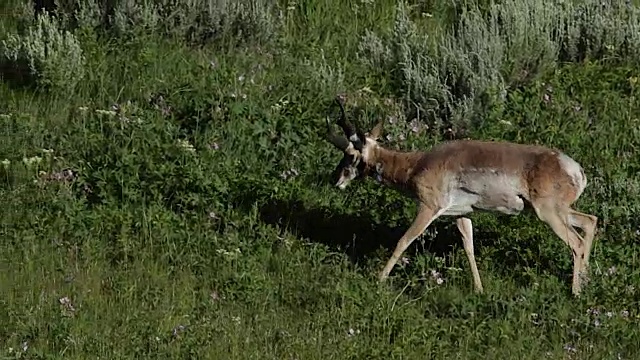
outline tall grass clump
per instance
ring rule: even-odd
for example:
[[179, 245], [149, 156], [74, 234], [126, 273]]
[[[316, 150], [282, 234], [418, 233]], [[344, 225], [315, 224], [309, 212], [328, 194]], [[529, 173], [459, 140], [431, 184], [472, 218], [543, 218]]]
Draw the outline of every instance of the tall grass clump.
[[578, 4], [561, 1], [550, 2], [539, 0], [526, 2], [507, 0], [481, 7], [475, 3], [457, 9], [456, 21], [442, 33], [433, 36], [416, 25], [408, 5], [402, 2], [397, 5], [395, 24], [391, 33], [379, 35], [367, 30], [359, 45], [359, 57], [372, 68], [378, 68], [390, 74], [400, 94], [410, 106], [424, 115], [422, 119], [437, 127], [450, 126], [464, 128], [480, 124], [486, 108], [504, 103], [508, 91], [555, 69], [559, 61], [577, 61], [589, 58], [601, 58], [608, 56], [618, 61], [637, 63], [640, 59], [639, 9], [621, 0], [599, 1], [591, 0]]
[[21, 33], [10, 34], [0, 44], [0, 60], [3, 64], [2, 69], [6, 77], [10, 73], [19, 74], [21, 79], [27, 78], [33, 80], [38, 85], [49, 90], [59, 90], [63, 91], [73, 89], [78, 82], [83, 78], [85, 71], [85, 57], [81, 46], [74, 34], [62, 28], [56, 18], [47, 12], [45, 12]]

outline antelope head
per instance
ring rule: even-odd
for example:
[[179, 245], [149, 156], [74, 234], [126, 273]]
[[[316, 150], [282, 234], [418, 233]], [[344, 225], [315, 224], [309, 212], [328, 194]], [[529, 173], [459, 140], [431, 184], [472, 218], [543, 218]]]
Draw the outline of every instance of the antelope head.
[[353, 179], [361, 179], [368, 175], [372, 167], [370, 160], [372, 152], [377, 146], [377, 140], [380, 135], [382, 128], [382, 121], [377, 125], [368, 133], [364, 133], [360, 131], [350, 122], [346, 118], [346, 114], [341, 99], [337, 96], [336, 101], [340, 107], [341, 115], [336, 123], [343, 129], [344, 136], [338, 135], [331, 130], [331, 125], [328, 117], [326, 120], [328, 128], [328, 141], [345, 154], [333, 172], [332, 178], [336, 186], [341, 189], [345, 189]]

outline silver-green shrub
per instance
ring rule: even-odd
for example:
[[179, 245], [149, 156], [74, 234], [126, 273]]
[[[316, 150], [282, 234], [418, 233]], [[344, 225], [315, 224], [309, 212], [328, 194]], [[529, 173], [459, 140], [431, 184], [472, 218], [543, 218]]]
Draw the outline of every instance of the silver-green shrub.
[[578, 4], [570, 3], [561, 3], [564, 7], [567, 30], [562, 42], [563, 55], [566, 59], [575, 61], [587, 58], [601, 58], [607, 56], [614, 56], [621, 60], [636, 63], [640, 62], [640, 9], [627, 0], [588, 0]]
[[103, 12], [97, 0], [85, 0], [79, 2], [73, 16], [76, 20], [77, 24], [80, 28], [97, 28], [101, 25]]
[[43, 12], [32, 25], [25, 29], [24, 33], [18, 34], [11, 34], [1, 42], [0, 53], [2, 60], [11, 66], [19, 68], [26, 65], [37, 84], [51, 90], [70, 90], [82, 79], [85, 73], [85, 58], [81, 47], [75, 36], [68, 31], [61, 28], [55, 17]]
[[578, 3], [561, 0], [550, 1], [546, 0], [503, 0], [498, 3], [492, 1], [483, 11], [477, 6], [463, 9], [452, 26], [434, 37], [418, 27], [410, 18], [408, 7], [403, 1], [397, 4], [395, 26], [390, 34], [365, 33], [359, 46], [359, 57], [367, 64], [391, 74], [397, 88], [408, 103], [428, 115], [427, 120], [437, 126], [442, 125], [442, 118], [455, 125], [467, 126], [474, 120], [482, 120], [482, 110], [503, 101], [508, 90], [555, 68], [560, 61], [575, 61], [589, 58], [616, 57], [621, 61], [640, 62], [640, 10], [624, 0], [588, 0]]
[[262, 0], [194, 0], [187, 1], [175, 0], [161, 0], [160, 8], [163, 14], [164, 21], [163, 25], [165, 34], [186, 37], [192, 41], [204, 42], [210, 39], [225, 38], [234, 38], [241, 41], [268, 42], [274, 37], [279, 26], [279, 21], [275, 15], [275, 10], [273, 2]]
[[78, 25], [112, 30], [121, 35], [147, 33], [159, 34], [163, 36], [181, 38], [200, 43], [215, 40], [232, 38], [239, 41], [266, 42], [272, 39], [281, 23], [276, 14], [275, 3], [267, 0], [105, 0], [100, 7], [97, 0], [66, 0], [75, 3], [64, 8], [75, 8], [74, 16]]

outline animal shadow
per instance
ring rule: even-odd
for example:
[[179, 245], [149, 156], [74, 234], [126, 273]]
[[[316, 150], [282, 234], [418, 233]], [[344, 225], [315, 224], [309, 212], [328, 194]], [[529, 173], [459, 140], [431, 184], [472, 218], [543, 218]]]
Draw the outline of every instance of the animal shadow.
[[[332, 208], [323, 207], [317, 208], [309, 208], [300, 201], [282, 201], [278, 200], [267, 204], [260, 209], [260, 217], [263, 222], [270, 225], [285, 228], [296, 236], [309, 241], [326, 245], [335, 250], [345, 252], [353, 263], [360, 263], [382, 247], [389, 251], [393, 251], [398, 241], [410, 225], [408, 222], [405, 226], [390, 226], [377, 222], [367, 215], [347, 214]], [[437, 256], [442, 256], [450, 252], [454, 246], [461, 246], [461, 238], [454, 223], [450, 221], [440, 221], [430, 225], [429, 229], [436, 229], [434, 239], [424, 242], [424, 250]], [[419, 241], [414, 241], [410, 248], [406, 250], [407, 254], [412, 253], [421, 246]]]
[[[298, 237], [309, 241], [326, 245], [333, 250], [345, 253], [354, 264], [361, 264], [367, 261], [382, 248], [386, 251], [383, 261], [387, 261], [398, 241], [410, 225], [409, 221], [402, 226], [390, 226], [376, 221], [367, 215], [347, 214], [331, 207], [307, 207], [302, 201], [296, 200], [284, 201], [278, 200], [266, 204], [259, 209], [260, 220], [269, 225], [286, 229]], [[520, 256], [514, 256], [514, 248], [498, 241], [500, 235], [494, 231], [474, 228], [474, 244], [476, 257], [485, 247], [492, 248], [491, 254], [494, 262], [504, 265], [498, 268], [498, 276], [508, 276], [523, 284], [530, 282], [530, 278], [524, 272], [512, 270], [527, 265], [528, 261]], [[452, 217], [436, 219], [425, 232], [429, 234], [424, 242], [416, 240], [403, 254], [427, 253], [443, 257], [462, 247], [462, 238]], [[552, 274], [566, 281], [569, 275], [561, 271], [551, 259], [542, 258], [537, 266], [550, 270]], [[508, 223], [508, 219], [502, 220]]]

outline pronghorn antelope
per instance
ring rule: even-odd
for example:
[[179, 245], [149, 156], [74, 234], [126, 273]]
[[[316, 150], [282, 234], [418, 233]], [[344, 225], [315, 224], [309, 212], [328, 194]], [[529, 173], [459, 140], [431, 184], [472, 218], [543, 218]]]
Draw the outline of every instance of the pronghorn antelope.
[[[378, 123], [369, 133], [363, 133], [347, 120], [342, 101], [337, 97], [341, 112], [341, 116], [337, 123], [342, 129], [346, 138], [332, 132], [327, 117], [328, 140], [345, 154], [334, 172], [335, 186], [344, 190], [352, 180], [371, 176], [414, 197], [418, 204], [417, 216], [399, 241], [391, 257], [379, 275], [379, 280], [384, 281], [409, 245], [439, 216], [454, 216], [463, 240], [464, 249], [471, 267], [475, 292], [482, 292], [483, 288], [475, 260], [473, 240], [472, 221], [464, 215], [477, 210], [498, 212], [515, 216], [525, 208], [525, 202], [531, 205], [539, 219], [543, 221], [572, 249], [573, 257], [572, 293], [577, 296], [581, 290], [581, 274], [586, 273], [598, 217], [573, 210], [571, 206], [583, 192], [587, 184], [587, 179], [581, 166], [574, 160], [560, 151], [541, 146], [525, 145], [506, 142], [488, 142], [472, 140], [451, 141], [437, 145], [427, 152], [418, 151], [406, 152], [389, 150], [376, 143], [382, 132], [382, 122]], [[579, 228], [585, 233], [582, 237], [573, 227]]]

